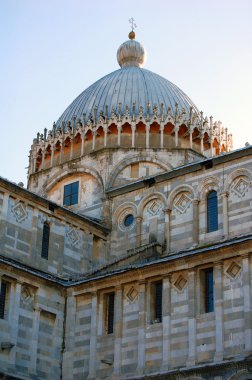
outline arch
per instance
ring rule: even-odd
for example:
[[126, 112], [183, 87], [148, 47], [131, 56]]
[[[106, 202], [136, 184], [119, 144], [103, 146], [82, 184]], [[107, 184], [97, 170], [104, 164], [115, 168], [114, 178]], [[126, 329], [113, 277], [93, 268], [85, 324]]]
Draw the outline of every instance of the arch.
[[158, 122], [154, 121], [151, 125], [150, 123], [150, 131], [148, 132], [153, 133], [159, 134], [160, 130], [160, 124]]
[[150, 202], [151, 200], [158, 199], [163, 203], [165, 208], [167, 208], [167, 202], [166, 198], [163, 193], [157, 192], [155, 193], [153, 193], [143, 198], [140, 202], [137, 208], [137, 216], [142, 217], [144, 208], [145, 208], [146, 204]]
[[189, 193], [194, 194], [194, 190], [192, 186], [184, 184], [185, 185], [181, 185], [173, 189], [170, 193], [168, 197], [167, 204], [167, 208], [171, 210], [174, 200], [179, 193], [184, 192], [191, 192]]
[[206, 197], [206, 195], [209, 191], [214, 190], [218, 193], [221, 189], [221, 183], [219, 178], [214, 176], [210, 177], [207, 177], [205, 180], [204, 179], [200, 185], [199, 185], [197, 194], [196, 199], [201, 200], [205, 199]]
[[63, 171], [58, 170], [58, 172], [47, 181], [45, 182], [44, 187], [45, 191], [50, 191], [58, 182], [64, 179], [73, 174], [89, 174], [93, 176], [98, 182], [101, 187], [101, 188], [104, 193], [104, 186], [102, 178], [98, 172], [92, 168], [88, 167], [81, 167], [77, 168], [72, 168], [74, 169], [67, 168]]
[[237, 169], [228, 175], [228, 176], [225, 182], [224, 187], [224, 191], [230, 191], [230, 188], [232, 183], [236, 178], [240, 176], [244, 176], [248, 178], [251, 183], [252, 179], [252, 175], [251, 171], [245, 168], [240, 168], [238, 169]]
[[115, 223], [118, 219], [120, 215], [121, 214], [127, 209], [132, 209], [132, 212], [135, 217], [137, 214], [137, 206], [132, 202], [124, 202], [124, 203], [117, 207], [113, 214], [112, 219], [112, 223]]
[[150, 162], [158, 165], [163, 169], [166, 171], [170, 171], [173, 168], [172, 165], [164, 163], [164, 162], [154, 157], [150, 157], [150, 154], [141, 154], [141, 156], [140, 157], [138, 153], [137, 155], [133, 155], [125, 158], [120, 161], [110, 175], [108, 182], [107, 188], [108, 188], [112, 187], [115, 180], [118, 175], [124, 168], [133, 163], [138, 162]]
[[132, 129], [131, 125], [127, 122], [125, 122], [122, 126], [121, 132], [122, 134], [125, 133], [131, 134], [132, 133]]

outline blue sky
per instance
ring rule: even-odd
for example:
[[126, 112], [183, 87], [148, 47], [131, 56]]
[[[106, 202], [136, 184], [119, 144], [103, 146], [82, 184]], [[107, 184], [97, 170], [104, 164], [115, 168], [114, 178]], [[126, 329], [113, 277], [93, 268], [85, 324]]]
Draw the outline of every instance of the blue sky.
[[50, 128], [76, 96], [96, 80], [117, 69], [116, 51], [120, 44], [126, 40], [130, 27], [127, 19], [133, 16], [137, 22], [136, 38], [146, 48], [148, 56], [146, 68], [160, 74], [180, 87], [207, 116], [213, 116], [215, 121], [221, 120], [233, 135], [235, 148], [242, 147], [248, 140], [252, 145], [252, 124], [251, 120], [252, 106], [252, 0], [134, 0], [117, 1], [113, 0], [0, 0], [0, 46], [1, 50], [0, 73], [1, 146], [0, 155], [0, 175], [15, 182], [22, 181], [26, 184], [26, 170], [30, 146], [37, 133]]

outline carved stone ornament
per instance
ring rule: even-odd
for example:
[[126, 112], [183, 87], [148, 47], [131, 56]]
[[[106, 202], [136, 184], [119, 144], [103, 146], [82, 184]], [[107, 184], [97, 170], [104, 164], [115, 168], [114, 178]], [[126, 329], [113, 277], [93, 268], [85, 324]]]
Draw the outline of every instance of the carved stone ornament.
[[133, 302], [134, 302], [138, 295], [138, 293], [136, 289], [132, 286], [126, 294], [127, 299], [132, 303]]
[[77, 247], [80, 242], [80, 238], [79, 233], [75, 230], [77, 229], [71, 228], [67, 231], [66, 235], [69, 242], [69, 243], [75, 247]]
[[30, 304], [33, 300], [34, 296], [33, 292], [30, 290], [28, 286], [23, 286], [21, 292], [21, 297], [22, 301], [26, 304]]
[[147, 212], [152, 216], [154, 216], [160, 213], [162, 206], [162, 205], [159, 201], [155, 200], [147, 207]]
[[191, 198], [187, 195], [188, 194], [183, 193], [182, 194], [178, 196], [175, 200], [174, 204], [174, 208], [177, 213], [184, 214], [188, 209], [191, 206], [192, 202]]
[[239, 177], [241, 178], [236, 179], [233, 184], [231, 188], [231, 191], [236, 195], [241, 198], [242, 197], [246, 194], [249, 189], [250, 185], [250, 184], [246, 179]]
[[241, 267], [239, 264], [234, 261], [228, 266], [227, 270], [226, 268], [226, 273], [228, 276], [229, 277], [234, 280], [235, 279], [239, 276], [240, 273], [242, 268]]
[[25, 220], [28, 216], [28, 215], [24, 206], [21, 202], [19, 202], [17, 203], [11, 207], [11, 210], [17, 222], [20, 223]]
[[185, 287], [187, 283], [187, 279], [182, 275], [180, 274], [176, 280], [173, 284], [173, 285], [178, 292], [182, 292]]

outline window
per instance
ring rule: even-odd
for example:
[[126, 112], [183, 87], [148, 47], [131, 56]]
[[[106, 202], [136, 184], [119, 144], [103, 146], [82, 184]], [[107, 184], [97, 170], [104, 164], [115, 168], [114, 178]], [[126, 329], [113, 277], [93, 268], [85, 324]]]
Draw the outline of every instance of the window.
[[79, 181], [77, 181], [70, 184], [64, 186], [64, 192], [63, 205], [65, 206], [69, 206], [74, 205], [78, 203], [78, 197], [79, 185]]
[[158, 323], [162, 322], [162, 281], [161, 281], [151, 284], [151, 323]]
[[218, 206], [217, 193], [216, 191], [212, 191], [208, 193], [207, 198], [207, 232], [210, 232], [218, 230]]
[[45, 259], [48, 259], [49, 242], [50, 234], [50, 226], [46, 221], [43, 226], [42, 246], [41, 253], [41, 257]]
[[124, 220], [123, 222], [125, 227], [127, 227], [131, 226], [134, 221], [134, 216], [132, 214], [128, 214], [124, 219]]
[[106, 328], [107, 334], [112, 334], [114, 331], [114, 293], [109, 293], [111, 294], [107, 294], [107, 307], [106, 324]]
[[8, 311], [8, 307], [9, 291], [9, 286], [10, 284], [4, 281], [3, 280], [1, 284], [0, 301], [0, 319], [5, 319], [7, 315]]
[[214, 310], [214, 293], [213, 272], [213, 268], [208, 268], [201, 271], [201, 276], [202, 296], [202, 312], [205, 313], [213, 312]]

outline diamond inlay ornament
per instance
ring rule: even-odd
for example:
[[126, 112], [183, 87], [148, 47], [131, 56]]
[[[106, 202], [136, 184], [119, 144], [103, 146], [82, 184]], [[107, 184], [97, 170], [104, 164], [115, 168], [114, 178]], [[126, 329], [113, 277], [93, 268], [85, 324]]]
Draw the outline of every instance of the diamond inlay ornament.
[[180, 214], [184, 214], [190, 206], [192, 202], [191, 198], [184, 193], [183, 193], [175, 200], [174, 205], [175, 210], [179, 212]]
[[150, 215], [154, 216], [158, 214], [160, 212], [161, 208], [161, 203], [156, 201], [154, 201], [148, 206], [147, 210]]
[[19, 223], [25, 220], [27, 217], [28, 216], [24, 206], [21, 202], [19, 202], [17, 203], [11, 207], [11, 210], [17, 222], [19, 222]]
[[235, 262], [232, 262], [229, 266], [226, 271], [226, 274], [233, 279], [237, 278], [237, 277], [241, 271], [241, 266]]
[[79, 235], [75, 229], [74, 228], [70, 228], [72, 229], [69, 229], [66, 235], [71, 245], [75, 246], [76, 247], [80, 241], [80, 239]]
[[250, 185], [248, 181], [243, 178], [238, 178], [234, 183], [232, 187], [232, 191], [239, 197], [243, 197], [248, 190]]
[[177, 279], [174, 283], [175, 288], [180, 292], [184, 289], [187, 283], [187, 280], [181, 275], [179, 275]]
[[134, 301], [136, 298], [138, 294], [137, 290], [133, 287], [132, 286], [128, 292], [127, 292], [126, 296], [130, 302], [134, 302]]

